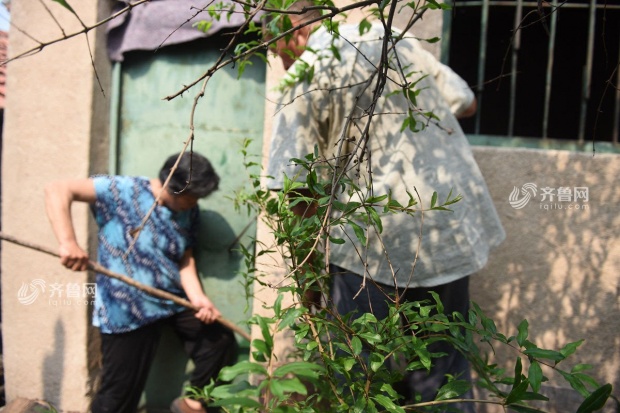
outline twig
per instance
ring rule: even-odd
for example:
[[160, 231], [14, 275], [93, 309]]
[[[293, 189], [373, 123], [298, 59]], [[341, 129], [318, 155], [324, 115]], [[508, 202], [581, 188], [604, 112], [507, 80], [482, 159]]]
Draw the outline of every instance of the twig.
[[61, 32], [63, 36], [66, 36], [66, 34], [62, 26], [58, 20], [56, 18], [47, 5], [41, 0], [39, 0], [39, 2], [43, 8], [47, 11], [48, 14], [55, 23]]
[[[42, 42], [36, 41], [39, 45], [18, 54], [4, 61], [0, 61], [0, 65], [3, 65], [15, 60], [38, 53], [46, 47], [56, 43], [58, 43], [82, 34], [85, 34], [105, 24], [123, 14], [128, 12], [133, 8], [141, 4], [149, 2], [151, 0], [139, 0], [134, 3], [130, 3], [123, 9], [109, 17], [98, 22], [91, 26], [85, 26], [82, 22], [83, 29], [47, 42]], [[20, 32], [24, 32], [21, 29]]]
[[[181, 95], [194, 86], [203, 80], [212, 76], [218, 70], [257, 52], [257, 51], [266, 49], [269, 45], [274, 44], [279, 40], [302, 28], [333, 17], [341, 13], [375, 4], [377, 0], [365, 0], [339, 8], [333, 7], [322, 7], [321, 9], [328, 8], [331, 12], [316, 18], [308, 20], [266, 41], [261, 42], [255, 46], [226, 60], [220, 59], [216, 62], [204, 73], [199, 77], [176, 92], [164, 98], [165, 100], [170, 101]], [[259, 11], [265, 10], [272, 10], [264, 7], [266, 1], [264, 0], [257, 5], [251, 5], [254, 9], [250, 16], [237, 32], [238, 33], [247, 26], [249, 22]], [[299, 14], [304, 11], [294, 12], [283, 10], [276, 10], [283, 14]], [[222, 55], [227, 51], [231, 47], [227, 47]], [[245, 4], [242, 2], [236, 2], [240, 4]]]
[[[167, 189], [170, 181], [176, 170], [191, 141], [193, 144], [193, 128], [188, 139], [185, 143], [166, 179], [162, 184], [162, 187], [139, 226], [131, 231], [132, 241], [123, 255], [123, 259], [126, 259], [133, 249], [145, 225], [160, 201], [162, 193]], [[190, 150], [190, 156], [193, 154]]]
[[[113, 272], [102, 266], [99, 263], [89, 260], [87, 268], [103, 275], [116, 279], [136, 288], [152, 296], [172, 301], [176, 304], [195, 311], [200, 309], [188, 301], [171, 293], [144, 284], [124, 275]], [[59, 254], [48, 248], [43, 246], [20, 240], [7, 234], [0, 232], [0, 239], [59, 258]], [[219, 317], [216, 321], [235, 332], [247, 340], [251, 341], [250, 335], [245, 331], [235, 324], [223, 317]]]

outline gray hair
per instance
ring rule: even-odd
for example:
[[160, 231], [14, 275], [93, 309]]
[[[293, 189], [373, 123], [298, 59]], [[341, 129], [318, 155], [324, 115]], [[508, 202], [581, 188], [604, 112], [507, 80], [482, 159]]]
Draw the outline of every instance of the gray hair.
[[[191, 195], [200, 198], [206, 197], [214, 191], [218, 189], [220, 179], [208, 159], [199, 153], [193, 152], [191, 153], [184, 153], [175, 171], [168, 184], [168, 190], [172, 193], [178, 193]], [[165, 162], [160, 171], [159, 176], [160, 181], [164, 183], [176, 161], [180, 154], [176, 154], [169, 157]]]

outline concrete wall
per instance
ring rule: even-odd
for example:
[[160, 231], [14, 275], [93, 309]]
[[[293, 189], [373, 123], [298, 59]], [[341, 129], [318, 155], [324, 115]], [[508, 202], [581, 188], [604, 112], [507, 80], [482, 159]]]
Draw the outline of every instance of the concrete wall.
[[[568, 343], [586, 339], [581, 348], [563, 368], [568, 371], [576, 363], [592, 364], [590, 372], [602, 383], [612, 383], [616, 397], [620, 386], [620, 269], [620, 193], [617, 188], [617, 180], [620, 173], [620, 155], [583, 153], [564, 151], [475, 147], [475, 156], [486, 179], [507, 234], [507, 239], [494, 253], [484, 271], [471, 279], [471, 296], [507, 335], [515, 335], [517, 326], [523, 318], [529, 320], [531, 341], [546, 348], [559, 349]], [[575, 411], [580, 402], [559, 375], [546, 370], [550, 381], [544, 385], [546, 393], [557, 396], [556, 412]], [[589, 198], [587, 202], [566, 202], [542, 200], [541, 191], [545, 187], [556, 189], [560, 187], [588, 187]], [[525, 183], [536, 183], [538, 195], [521, 209], [514, 209], [507, 199], [515, 186], [520, 189]], [[501, 365], [514, 361], [516, 354], [510, 349], [497, 347], [496, 361]]]
[[[108, 100], [99, 90], [91, 63], [85, 35], [48, 46], [40, 53], [9, 63], [2, 168], [3, 190], [3, 231], [19, 238], [54, 248], [57, 244], [47, 220], [44, 208], [43, 189], [46, 183], [55, 179], [87, 177], [91, 172], [103, 172], [99, 165], [106, 165], [107, 153]], [[6, 394], [8, 402], [18, 397], [45, 399], [64, 411], [85, 412], [88, 406], [89, 370], [90, 315], [84, 300], [92, 299], [81, 290], [90, 281], [85, 273], [74, 273], [64, 269], [55, 258], [4, 242], [2, 250], [2, 291], [3, 341]], [[36, 41], [44, 42], [60, 38], [63, 34], [40, 2], [14, 1], [11, 8], [10, 58], [37, 45]], [[88, 37], [102, 85], [109, 97], [109, 65], [103, 54], [101, 31], [97, 36], [92, 32]], [[56, 2], [45, 3], [67, 34], [80, 30], [81, 26], [74, 16]], [[85, 24], [93, 24], [105, 12], [97, 2], [70, 2]], [[78, 239], [84, 247], [88, 246], [89, 215], [85, 205], [76, 205], [73, 211]], [[34, 302], [27, 304], [27, 297], [32, 297]], [[73, 287], [78, 289], [73, 297]]]

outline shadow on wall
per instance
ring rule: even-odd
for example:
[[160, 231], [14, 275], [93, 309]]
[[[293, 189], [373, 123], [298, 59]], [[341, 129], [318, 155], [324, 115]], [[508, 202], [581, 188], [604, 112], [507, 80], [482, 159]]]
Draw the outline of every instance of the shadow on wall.
[[66, 335], [64, 327], [61, 321], [57, 319], [54, 330], [54, 337], [53, 350], [46, 355], [43, 363], [42, 376], [41, 382], [44, 383], [43, 395], [43, 399], [51, 402], [57, 406], [62, 406], [62, 384], [64, 373], [63, 369], [65, 357], [66, 345]]
[[[568, 343], [584, 339], [583, 345], [569, 361], [559, 365], [566, 370], [579, 363], [591, 364], [593, 368], [589, 371], [601, 384], [608, 382], [614, 386], [613, 394], [617, 396], [620, 385], [620, 252], [620, 194], [616, 184], [620, 171], [620, 156], [536, 150], [486, 148], [476, 147], [475, 156], [486, 179], [507, 234], [507, 239], [492, 255], [487, 267], [472, 280], [472, 297], [497, 324], [499, 330], [509, 335], [516, 334], [516, 327], [523, 318], [530, 323], [530, 340], [545, 348], [559, 349]], [[573, 392], [560, 375], [547, 370], [544, 374], [551, 380], [545, 384], [546, 390], [558, 405], [547, 404], [547, 408], [558, 412], [575, 411], [582, 399], [568, 394]], [[515, 352], [497, 347], [496, 358], [500, 366], [514, 366]], [[529, 191], [530, 199], [521, 209], [511, 205], [509, 198], [515, 186], [519, 191], [512, 201], [522, 200]]]

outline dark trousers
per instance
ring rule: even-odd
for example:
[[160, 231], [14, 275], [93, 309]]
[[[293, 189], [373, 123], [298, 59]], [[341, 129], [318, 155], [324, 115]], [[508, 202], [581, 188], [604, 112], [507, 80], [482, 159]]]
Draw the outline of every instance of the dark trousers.
[[91, 413], [135, 413], [144, 389], [150, 367], [157, 350], [162, 328], [166, 324], [170, 325], [181, 340], [186, 354], [194, 361], [195, 368], [190, 380], [191, 386], [202, 387], [208, 384], [212, 378], [215, 380], [221, 368], [234, 363], [237, 353], [237, 343], [232, 332], [218, 323], [206, 324], [195, 318], [193, 311], [184, 311], [166, 319], [127, 333], [117, 334], [101, 334], [102, 366], [101, 385], [91, 405]]
[[[394, 288], [386, 285], [377, 286], [368, 279], [365, 287], [359, 294], [363, 277], [333, 265], [329, 268], [332, 275], [331, 301], [339, 314], [345, 314], [355, 311], [360, 315], [364, 313], [372, 313], [380, 320], [388, 317], [388, 307], [386, 295], [394, 296]], [[421, 396], [423, 401], [434, 400], [438, 389], [447, 383], [446, 374], [454, 375], [463, 380], [471, 380], [470, 369], [467, 359], [452, 346], [445, 342], [436, 342], [429, 347], [429, 351], [439, 353], [447, 353], [442, 358], [433, 358], [433, 366], [430, 371], [420, 370], [409, 373], [403, 382], [398, 384], [397, 389], [404, 397], [406, 403], [412, 403], [416, 394]], [[430, 291], [437, 292], [444, 306], [444, 313], [449, 315], [456, 311], [466, 315], [469, 309], [469, 276], [443, 285], [431, 287], [410, 288], [403, 294], [404, 289], [400, 288], [401, 300], [410, 302], [431, 299]], [[466, 413], [474, 411], [471, 403], [456, 404], [446, 405]], [[472, 398], [471, 392], [460, 398]]]

